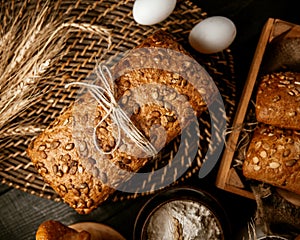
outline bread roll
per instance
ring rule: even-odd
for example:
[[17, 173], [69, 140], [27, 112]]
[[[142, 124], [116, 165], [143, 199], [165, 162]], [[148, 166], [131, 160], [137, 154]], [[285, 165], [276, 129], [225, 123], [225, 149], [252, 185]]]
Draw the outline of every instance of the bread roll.
[[[104, 120], [104, 116], [108, 113], [94, 100], [90, 93], [86, 93], [71, 106], [60, 116], [41, 134], [30, 144], [27, 151], [28, 155], [43, 178], [63, 199], [67, 203], [79, 213], [84, 214], [89, 213], [108, 198], [115, 191], [114, 187], [130, 178], [132, 172], [136, 172], [151, 161], [152, 157], [144, 154], [124, 133], [119, 137], [116, 126], [109, 117]], [[133, 123], [146, 138], [153, 144], [157, 151], [181, 133], [182, 129], [186, 127], [193, 118], [207, 109], [207, 105], [212, 101], [217, 90], [210, 83], [211, 79], [204, 70], [199, 71], [194, 65], [193, 60], [183, 48], [166, 32], [158, 31], [148, 38], [138, 47], [141, 51], [129, 52], [112, 70], [112, 74], [115, 79], [115, 97], [124, 111], [128, 113]], [[165, 69], [174, 69], [187, 74], [188, 80], [184, 78], [179, 74]], [[92, 133], [96, 127], [96, 144]], [[102, 154], [110, 152], [115, 148], [117, 149], [109, 154]], [[99, 148], [104, 151], [99, 153]], [[103, 121], [99, 127], [99, 121]], [[164, 69], [160, 67], [163, 63]], [[149, 50], [151, 47], [154, 53]]]
[[77, 223], [67, 226], [58, 221], [49, 220], [40, 224], [36, 233], [36, 240], [126, 240], [123, 236], [112, 228], [106, 225], [100, 223], [88, 222], [81, 222]]
[[37, 230], [36, 235], [36, 240], [92, 240], [91, 235], [89, 232], [85, 231], [81, 231], [79, 232], [73, 229], [68, 227], [58, 221], [50, 220], [42, 223]]
[[260, 125], [254, 132], [252, 139], [248, 148], [246, 158], [243, 165], [243, 172], [244, 176], [250, 179], [253, 179], [268, 183], [275, 186], [300, 194], [300, 133], [299, 131], [283, 129], [268, 125]]
[[300, 130], [300, 73], [286, 72], [276, 73], [265, 75], [260, 82], [256, 98], [256, 117], [258, 121], [267, 124], [283, 128], [293, 129]]

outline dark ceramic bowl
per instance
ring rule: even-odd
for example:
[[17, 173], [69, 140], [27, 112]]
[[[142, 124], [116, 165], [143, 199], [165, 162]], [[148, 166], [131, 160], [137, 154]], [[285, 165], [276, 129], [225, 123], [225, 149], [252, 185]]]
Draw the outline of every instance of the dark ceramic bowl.
[[289, 240], [289, 239], [279, 236], [274, 236], [276, 235], [272, 236], [274, 235], [270, 236], [266, 236], [258, 238], [257, 240]]
[[158, 193], [148, 200], [144, 206], [143, 206], [138, 215], [135, 223], [133, 240], [147, 240], [147, 228], [150, 220], [154, 213], [163, 206], [167, 203], [174, 201], [191, 201], [197, 203], [206, 207], [213, 215], [221, 232], [220, 236], [220, 240], [225, 240], [230, 239], [231, 233], [231, 228], [226, 212], [216, 199], [210, 194], [205, 191], [199, 189], [188, 187], [174, 187], [176, 188], [171, 188]]

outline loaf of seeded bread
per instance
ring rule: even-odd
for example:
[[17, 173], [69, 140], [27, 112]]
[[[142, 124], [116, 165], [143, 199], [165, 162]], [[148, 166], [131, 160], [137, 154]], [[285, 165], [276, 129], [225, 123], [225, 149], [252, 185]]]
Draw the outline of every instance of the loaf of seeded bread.
[[293, 129], [300, 130], [300, 73], [288, 72], [282, 72], [280, 73], [275, 73], [269, 74], [264, 76], [260, 82], [256, 98], [256, 117], [258, 121], [267, 124], [283, 128]]
[[[107, 113], [95, 100], [90, 93], [85, 93], [30, 144], [27, 150], [28, 155], [43, 178], [62, 198], [66, 202], [79, 213], [84, 214], [89, 213], [108, 198], [115, 191], [115, 187], [129, 179], [132, 172], [136, 172], [152, 160], [152, 156], [145, 155], [124, 133], [119, 134], [115, 123], [113, 123], [110, 117], [103, 119]], [[137, 47], [138, 51], [128, 53], [112, 70], [112, 76], [116, 79], [114, 89], [115, 98], [134, 124], [140, 131], [154, 146], [157, 151], [181, 133], [182, 129], [186, 127], [193, 118], [201, 114], [213, 100], [213, 97], [217, 90], [210, 84], [211, 80], [205, 70], [198, 69], [189, 55], [173, 38], [170, 34], [162, 31], [157, 31]], [[96, 129], [96, 141], [93, 137], [94, 129]], [[181, 73], [186, 73], [185, 79]]]
[[256, 128], [247, 151], [246, 158], [243, 165], [243, 173], [246, 178], [258, 180], [299, 194], [300, 194], [300, 131], [283, 129], [268, 125], [263, 124]]

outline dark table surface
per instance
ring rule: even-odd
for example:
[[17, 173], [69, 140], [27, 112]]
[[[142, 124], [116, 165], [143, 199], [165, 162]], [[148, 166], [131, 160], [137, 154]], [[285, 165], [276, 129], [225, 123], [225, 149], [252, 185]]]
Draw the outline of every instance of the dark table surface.
[[[132, 234], [135, 220], [138, 213], [141, 208], [149, 198], [149, 196], [139, 198], [132, 200], [126, 200], [113, 203], [105, 203], [89, 215], [80, 215], [64, 203], [45, 199], [9, 187], [5, 185], [0, 185], [0, 240], [5, 240], [34, 239], [36, 230], [42, 222], [50, 219], [60, 221], [67, 225], [78, 222], [87, 221], [91, 221], [103, 223], [112, 227], [118, 231], [128, 239], [132, 239]], [[196, 3], [207, 12], [209, 16], [220, 15], [227, 17], [233, 20], [237, 28], [237, 36], [231, 47], [235, 62], [235, 67], [237, 83], [237, 103], [246, 79], [260, 33], [264, 24], [269, 17], [277, 18], [298, 24], [300, 24], [299, 10], [294, 6], [298, 1], [260, 0], [232, 0], [228, 1], [220, 0], [195, 0]], [[256, 208], [256, 204], [254, 201], [217, 189], [214, 185], [215, 176], [217, 171], [217, 166], [212, 173], [205, 179], [199, 180], [196, 176], [189, 179], [185, 184], [196, 186], [209, 192], [218, 199], [224, 208], [229, 218], [232, 228], [233, 235], [231, 239], [243, 239], [243, 234], [247, 227], [247, 224], [254, 215]]]

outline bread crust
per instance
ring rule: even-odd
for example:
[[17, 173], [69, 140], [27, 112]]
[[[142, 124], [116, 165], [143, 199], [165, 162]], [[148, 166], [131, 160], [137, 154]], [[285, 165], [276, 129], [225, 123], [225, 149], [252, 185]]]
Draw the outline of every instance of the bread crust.
[[261, 124], [255, 130], [247, 151], [246, 158], [243, 165], [243, 172], [244, 176], [250, 179], [254, 179], [260, 181], [300, 194], [300, 132], [298, 131], [278, 128], [270, 125]]
[[256, 97], [256, 117], [258, 121], [263, 123], [268, 124], [282, 128], [285, 128], [299, 130], [300, 128], [300, 73], [288, 72], [282, 72], [280, 73], [274, 73], [263, 76], [262, 80], [259, 84], [258, 91]]

